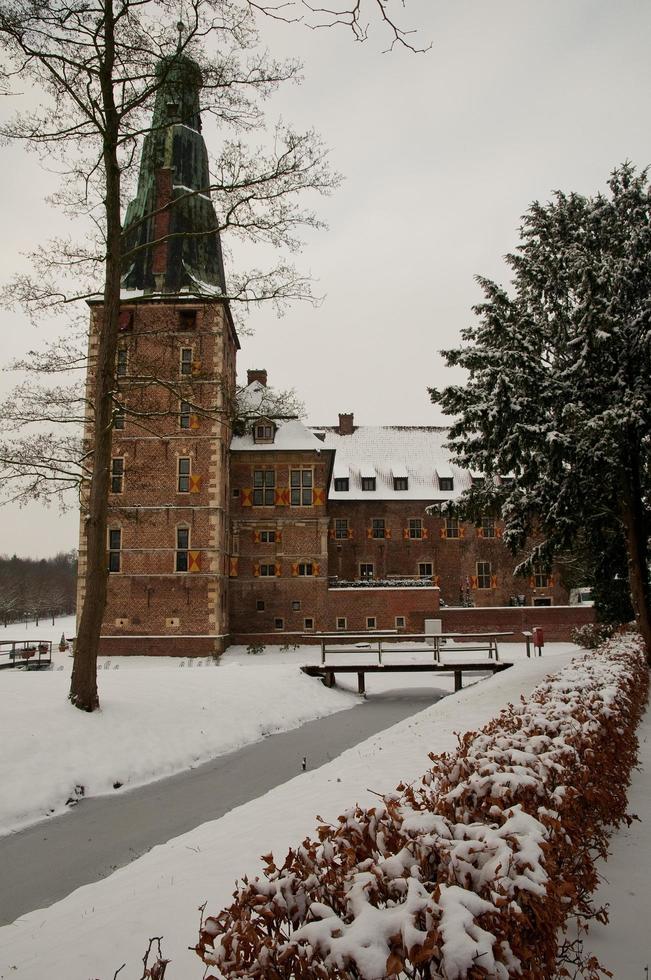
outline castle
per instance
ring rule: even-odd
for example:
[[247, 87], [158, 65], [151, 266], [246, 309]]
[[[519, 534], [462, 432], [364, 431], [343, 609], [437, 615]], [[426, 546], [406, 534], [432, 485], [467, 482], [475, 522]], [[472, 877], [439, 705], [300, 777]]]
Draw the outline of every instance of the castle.
[[[201, 74], [194, 61], [179, 55], [164, 62], [164, 76], [156, 97], [152, 129], [144, 141], [137, 194], [127, 211], [123, 235], [131, 258], [125, 263], [117, 358], [107, 557], [110, 583], [100, 651], [109, 654], [207, 655], [221, 652], [230, 642], [295, 642], [318, 631], [388, 629], [422, 632], [426, 618], [443, 615], [447, 628], [503, 628], [510, 608], [526, 626], [534, 608], [539, 618], [568, 600], [558, 575], [539, 570], [529, 579], [513, 578], [514, 559], [501, 542], [501, 523], [487, 515], [479, 526], [461, 523], [440, 508], [480, 477], [451, 465], [444, 447], [446, 430], [435, 427], [356, 427], [352, 415], [340, 413], [337, 425], [310, 426], [272, 411], [265, 370], [251, 370], [236, 413], [236, 356], [240, 346], [230, 311], [215, 212], [207, 189], [210, 183], [199, 105]], [[91, 301], [89, 384], [102, 307], [100, 299]], [[84, 594], [85, 550], [81, 512], [79, 598]], [[570, 619], [558, 610], [553, 621], [560, 639]], [[233, 434], [233, 420], [238, 411], [242, 427]]]

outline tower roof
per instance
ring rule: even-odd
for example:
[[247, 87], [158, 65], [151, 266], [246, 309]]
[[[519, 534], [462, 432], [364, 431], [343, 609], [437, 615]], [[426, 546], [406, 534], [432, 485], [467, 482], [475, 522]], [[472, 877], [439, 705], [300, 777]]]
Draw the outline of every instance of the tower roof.
[[202, 296], [225, 295], [225, 276], [216, 216], [209, 192], [210, 183], [207, 150], [201, 133], [200, 96], [202, 77], [199, 65], [188, 56], [177, 54], [161, 59], [156, 69], [158, 83], [150, 131], [144, 138], [136, 198], [128, 205], [124, 225], [124, 252], [123, 287], [150, 293], [189, 293]]

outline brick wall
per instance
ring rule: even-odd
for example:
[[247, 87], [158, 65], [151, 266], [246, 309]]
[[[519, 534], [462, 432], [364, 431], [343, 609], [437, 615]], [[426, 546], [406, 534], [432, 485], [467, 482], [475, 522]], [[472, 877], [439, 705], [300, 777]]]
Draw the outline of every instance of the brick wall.
[[536, 627], [543, 627], [545, 639], [550, 642], [562, 642], [571, 640], [571, 633], [574, 628], [595, 621], [594, 611], [593, 607], [560, 605], [548, 607], [441, 608], [439, 617], [442, 621], [443, 632], [470, 632], [474, 630], [488, 631], [514, 631], [515, 635], [505, 641], [522, 642], [521, 630], [530, 630]]
[[[466, 523], [461, 523], [458, 537], [446, 537], [446, 520], [438, 515], [426, 513], [427, 501], [380, 500], [376, 501], [352, 500], [347, 502], [330, 501], [331, 535], [329, 542], [329, 574], [345, 580], [359, 579], [361, 563], [372, 563], [375, 578], [398, 576], [417, 577], [420, 563], [431, 563], [433, 574], [441, 590], [441, 599], [449, 604], [459, 602], [461, 590], [469, 590], [476, 606], [507, 606], [511, 595], [525, 595], [525, 603], [532, 604], [533, 595], [549, 597], [554, 605], [567, 602], [568, 594], [561, 584], [557, 572], [552, 575], [553, 582], [549, 587], [537, 588], [529, 577], [513, 577], [513, 569], [518, 560], [504, 545], [501, 539], [502, 524], [496, 521], [494, 538], [484, 537], [481, 529]], [[477, 574], [477, 562], [490, 562], [490, 588], [477, 588], [473, 581]], [[374, 518], [384, 519], [389, 537], [382, 539], [370, 537]], [[339, 540], [333, 536], [337, 519], [348, 520], [350, 537]], [[423, 538], [407, 537], [410, 518], [422, 521]]]
[[[226, 513], [229, 497], [229, 453], [231, 401], [234, 393], [236, 340], [225, 307], [217, 301], [166, 303], [148, 300], [122, 309], [124, 330], [120, 334], [118, 347], [126, 359], [118, 384], [118, 399], [126, 408], [123, 427], [114, 427], [112, 457], [123, 461], [122, 485], [109, 494], [109, 529], [121, 531], [119, 570], [109, 574], [107, 606], [102, 631], [101, 653], [182, 653], [186, 645], [177, 638], [188, 633], [198, 637], [194, 656], [221, 651], [229, 630], [228, 613], [229, 540]], [[188, 529], [189, 571], [176, 571], [177, 527]], [[180, 490], [178, 481], [178, 459], [189, 460], [190, 485]], [[101, 304], [92, 306], [90, 345], [93, 349], [102, 312]], [[83, 525], [79, 548], [82, 555], [81, 593], [83, 597], [84, 546]], [[190, 405], [182, 421], [181, 399]], [[182, 350], [189, 368], [182, 370]], [[194, 310], [190, 319], [180, 313]]]

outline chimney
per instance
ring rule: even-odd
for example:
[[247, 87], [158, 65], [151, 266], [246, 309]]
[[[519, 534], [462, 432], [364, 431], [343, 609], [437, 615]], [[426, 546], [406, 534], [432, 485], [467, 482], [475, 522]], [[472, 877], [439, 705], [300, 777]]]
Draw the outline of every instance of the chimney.
[[266, 369], [247, 369], [247, 385], [250, 385], [256, 381], [260, 382], [263, 386], [267, 387], [267, 373]]
[[343, 414], [339, 413], [339, 424], [337, 428], [338, 435], [352, 435], [355, 429], [353, 422], [354, 418], [353, 413], [347, 414]]

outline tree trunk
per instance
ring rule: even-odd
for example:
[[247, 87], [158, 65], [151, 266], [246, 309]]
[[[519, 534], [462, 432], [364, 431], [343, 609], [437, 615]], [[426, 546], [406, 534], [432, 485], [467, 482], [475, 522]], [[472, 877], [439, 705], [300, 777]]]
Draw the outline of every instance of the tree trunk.
[[643, 509], [638, 467], [635, 458], [632, 463], [632, 482], [625, 495], [622, 518], [625, 528], [627, 544], [629, 577], [632, 602], [637, 624], [646, 646], [647, 660], [651, 666], [651, 595], [649, 585], [647, 533], [645, 516]]
[[74, 660], [69, 698], [74, 705], [84, 711], [93, 711], [99, 707], [97, 684], [97, 659], [107, 591], [107, 528], [112, 439], [113, 390], [114, 386], [120, 297], [121, 255], [120, 188], [120, 169], [117, 157], [118, 121], [113, 94], [114, 36], [114, 17], [111, 0], [106, 1], [104, 30], [105, 48], [100, 73], [105, 124], [103, 154], [106, 185], [106, 257], [103, 314], [98, 327], [98, 346], [93, 382], [89, 395], [94, 408], [92, 435], [93, 455], [93, 471], [86, 500], [87, 512], [85, 520], [86, 558], [85, 593], [74, 652]]

